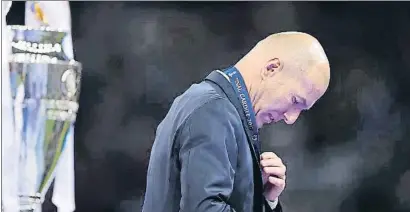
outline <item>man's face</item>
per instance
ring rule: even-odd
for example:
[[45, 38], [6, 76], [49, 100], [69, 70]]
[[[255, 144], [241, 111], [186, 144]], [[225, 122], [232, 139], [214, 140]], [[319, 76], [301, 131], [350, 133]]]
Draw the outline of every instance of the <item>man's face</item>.
[[[274, 123], [283, 120], [288, 124], [293, 124], [297, 119], [302, 111], [310, 109], [313, 105], [326, 91], [329, 81], [328, 77], [324, 76], [323, 72], [328, 70], [287, 71], [282, 71], [268, 78], [262, 82], [263, 89], [263, 93], [257, 107], [257, 115], [256, 113], [257, 124], [259, 128], [266, 124]], [[325, 68], [329, 66], [319, 66], [314, 69]]]

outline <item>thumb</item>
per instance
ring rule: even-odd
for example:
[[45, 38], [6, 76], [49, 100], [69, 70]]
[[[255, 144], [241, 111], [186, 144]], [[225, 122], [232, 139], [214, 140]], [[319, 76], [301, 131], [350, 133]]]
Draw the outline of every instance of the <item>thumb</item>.
[[266, 183], [264, 187], [264, 194], [265, 198], [271, 201], [273, 201], [277, 198], [276, 193], [277, 192], [273, 192], [274, 190], [274, 185], [270, 183]]

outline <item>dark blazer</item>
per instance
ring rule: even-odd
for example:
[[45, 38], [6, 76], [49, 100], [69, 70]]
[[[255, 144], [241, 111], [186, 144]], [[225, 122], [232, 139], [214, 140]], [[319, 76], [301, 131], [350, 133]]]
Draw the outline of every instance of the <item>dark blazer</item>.
[[[244, 212], [255, 212], [272, 211], [263, 196], [263, 189], [261, 173], [259, 163], [259, 157], [251, 144], [241, 119], [244, 115], [238, 99], [229, 81], [220, 74], [214, 71], [201, 83], [192, 85], [187, 91], [175, 99], [167, 115], [157, 128], [156, 137], [152, 149], [148, 168], [146, 192], [143, 207], [143, 212]], [[279, 203], [274, 212], [282, 211]]]

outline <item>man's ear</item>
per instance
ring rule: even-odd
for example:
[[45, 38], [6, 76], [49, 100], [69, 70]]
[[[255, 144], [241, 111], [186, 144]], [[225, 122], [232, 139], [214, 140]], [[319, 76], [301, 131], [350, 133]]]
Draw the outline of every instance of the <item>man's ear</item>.
[[266, 64], [262, 70], [261, 76], [262, 74], [262, 79], [269, 78], [273, 76], [279, 72], [283, 69], [283, 63], [279, 58], [276, 58], [269, 60]]

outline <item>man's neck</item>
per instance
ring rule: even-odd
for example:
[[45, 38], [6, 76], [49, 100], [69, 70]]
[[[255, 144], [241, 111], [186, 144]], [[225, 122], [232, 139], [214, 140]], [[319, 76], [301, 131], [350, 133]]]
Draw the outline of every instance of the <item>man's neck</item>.
[[246, 69], [248, 68], [242, 64], [237, 63], [234, 67], [240, 72], [244, 80], [245, 84], [246, 87], [250, 97], [255, 114], [258, 112], [257, 106], [257, 103], [260, 98], [260, 96], [258, 93], [258, 87], [259, 83], [257, 83], [257, 77], [255, 77], [254, 73], [253, 75], [250, 69]]

